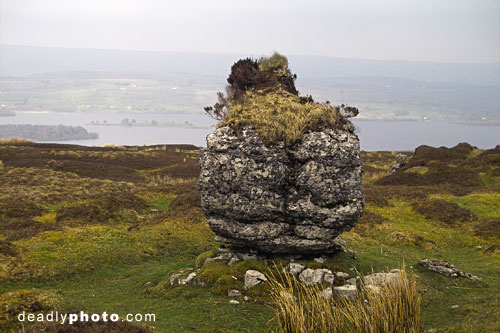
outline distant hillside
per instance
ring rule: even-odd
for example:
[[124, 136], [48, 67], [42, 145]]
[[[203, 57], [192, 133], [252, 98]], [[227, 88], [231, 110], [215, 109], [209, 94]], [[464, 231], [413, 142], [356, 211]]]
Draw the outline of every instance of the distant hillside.
[[75, 126], [51, 125], [36, 125], [22, 124], [20, 125], [0, 125], [0, 139], [7, 138], [22, 138], [34, 140], [45, 141], [77, 140], [92, 139], [97, 139], [98, 137], [97, 133], [89, 132], [81, 126], [73, 127]]
[[[245, 56], [240, 54], [212, 54], [169, 52], [155, 52], [114, 50], [54, 48], [0, 45], [0, 76], [23, 76], [36, 73], [66, 71], [130, 71], [162, 74], [173, 72], [193, 73], [207, 75], [226, 76], [232, 63]], [[500, 86], [500, 64], [471, 64], [368, 60], [364, 59], [354, 59], [314, 56], [289, 55], [289, 59], [292, 71], [302, 78], [319, 78], [352, 76], [357, 77], [391, 77], [430, 82], [452, 82], [457, 83]], [[253, 57], [260, 57], [260, 54], [254, 54]]]

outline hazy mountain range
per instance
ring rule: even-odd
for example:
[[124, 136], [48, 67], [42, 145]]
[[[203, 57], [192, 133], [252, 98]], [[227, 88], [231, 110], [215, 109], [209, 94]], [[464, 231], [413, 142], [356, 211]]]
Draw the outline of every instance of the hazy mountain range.
[[[205, 54], [54, 48], [0, 45], [0, 100], [4, 108], [15, 111], [31, 110], [74, 111], [195, 112], [203, 112], [203, 106], [211, 104], [215, 101], [215, 92], [224, 88], [231, 65], [237, 60], [251, 55]], [[302, 94], [312, 94], [315, 99], [321, 101], [329, 100], [333, 103], [346, 103], [360, 107], [362, 118], [379, 119], [422, 119], [492, 123], [500, 122], [500, 64], [465, 64], [347, 59], [327, 57], [288, 55], [291, 70], [298, 75], [297, 86]]]

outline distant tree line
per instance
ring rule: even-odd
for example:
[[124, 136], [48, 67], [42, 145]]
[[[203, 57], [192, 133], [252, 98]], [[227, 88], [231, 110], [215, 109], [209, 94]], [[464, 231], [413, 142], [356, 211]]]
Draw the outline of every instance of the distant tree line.
[[84, 128], [80, 126], [49, 125], [14, 124], [10, 124], [8, 125], [0, 125], [0, 139], [14, 137], [42, 141], [51, 141], [74, 140], [95, 139], [99, 138], [97, 133], [89, 132]]

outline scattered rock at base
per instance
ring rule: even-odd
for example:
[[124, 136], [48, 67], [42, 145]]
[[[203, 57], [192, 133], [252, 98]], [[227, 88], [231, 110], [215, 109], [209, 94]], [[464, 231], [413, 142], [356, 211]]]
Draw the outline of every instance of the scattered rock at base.
[[388, 273], [375, 273], [364, 277], [364, 282], [366, 286], [372, 285], [375, 286], [382, 286], [398, 281], [400, 277], [399, 270], [392, 270]]
[[[299, 274], [299, 279], [307, 285], [319, 284], [324, 282], [333, 283], [334, 276], [332, 272], [330, 270], [326, 269], [314, 269], [308, 268], [304, 270]], [[327, 281], [325, 281], [325, 274], [326, 276]]]
[[238, 297], [243, 296], [241, 292], [239, 290], [235, 289], [230, 289], [228, 292], [228, 297]]
[[321, 264], [325, 263], [325, 259], [321, 257], [317, 257], [319, 258], [314, 258], [314, 261]]
[[254, 270], [247, 270], [244, 277], [244, 283], [245, 289], [249, 289], [267, 281], [267, 279], [264, 274], [258, 271]]
[[340, 278], [348, 279], [349, 278], [349, 274], [348, 273], [340, 272], [336, 272], [336, 276]]
[[318, 294], [320, 297], [325, 299], [329, 299], [333, 297], [333, 291], [331, 287], [329, 287], [319, 292]]
[[305, 265], [303, 264], [298, 263], [290, 262], [287, 269], [288, 273], [292, 274], [292, 275], [296, 276], [302, 272], [305, 268]]
[[356, 286], [357, 284], [357, 279], [355, 278], [351, 278], [346, 280], [347, 284], [353, 285]]
[[229, 303], [233, 305], [238, 305], [241, 303], [239, 301], [235, 300], [230, 300]]
[[435, 260], [423, 259], [419, 261], [419, 265], [420, 265], [430, 270], [449, 277], [463, 277], [467, 278], [471, 280], [480, 281], [481, 279], [479, 277], [463, 271], [457, 267], [444, 260]]
[[181, 285], [186, 285], [192, 282], [197, 275], [197, 273], [193, 272], [187, 276], [187, 277], [183, 279], [179, 279], [178, 282]]
[[170, 285], [172, 286], [176, 284], [181, 285], [186, 285], [191, 284], [196, 277], [199, 270], [194, 270], [191, 268], [187, 268], [176, 272], [172, 273], [169, 279]]
[[334, 293], [338, 296], [347, 298], [350, 300], [355, 300], [357, 293], [357, 287], [353, 285], [349, 284], [346, 284], [346, 285], [334, 287]]

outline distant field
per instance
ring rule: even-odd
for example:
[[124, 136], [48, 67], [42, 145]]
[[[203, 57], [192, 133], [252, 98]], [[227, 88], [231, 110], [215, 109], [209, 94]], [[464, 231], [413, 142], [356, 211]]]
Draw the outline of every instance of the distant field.
[[[12, 329], [20, 328], [14, 316], [24, 309], [33, 311], [57, 309], [61, 311], [114, 312], [123, 316], [128, 313], [155, 313], [158, 320], [143, 327], [155, 327], [158, 332], [196, 331], [201, 332], [259, 332], [276, 329], [266, 294], [252, 295], [249, 301], [236, 306], [229, 304], [225, 293], [228, 287], [221, 279], [208, 286], [168, 287], [169, 274], [182, 268], [194, 267], [197, 255], [218, 247], [200, 209], [196, 181], [199, 172], [197, 147], [187, 145], [83, 147], [70, 145], [42, 144], [11, 140], [0, 143], [0, 326]], [[357, 260], [342, 254], [328, 259], [322, 266], [346, 271], [352, 268], [365, 274], [406, 265], [409, 272], [415, 275], [423, 300], [423, 316], [426, 330], [434, 328], [441, 332], [499, 332], [500, 272], [500, 147], [485, 151], [462, 144], [452, 149], [420, 147], [404, 168], [390, 175], [389, 170], [395, 159], [395, 154], [388, 152], [363, 152], [364, 186], [367, 203], [364, 215], [354, 229], [344, 235], [349, 247], [358, 253]], [[437, 258], [447, 260], [464, 270], [481, 277], [482, 281], [448, 278], [425, 270], [415, 265], [421, 258]], [[125, 326], [117, 331], [138, 331], [136, 326]], [[239, 280], [242, 274], [237, 266], [233, 272]]]
[[[108, 72], [64, 72], [32, 75], [28, 77], [0, 77], [0, 100], [5, 110], [13, 111], [106, 112], [190, 113], [203, 113], [203, 107], [215, 104], [217, 91], [222, 91], [226, 84], [225, 77], [185, 73], [151, 74]], [[302, 95], [310, 94], [318, 101], [323, 102], [327, 100], [335, 104], [346, 104], [358, 106], [361, 112], [359, 117], [363, 119], [431, 120], [438, 121], [469, 122], [484, 124], [499, 124], [500, 87], [492, 85], [478, 85], [436, 82], [429, 83], [406, 79], [382, 77], [356, 77], [302, 78], [298, 77], [296, 85]]]

